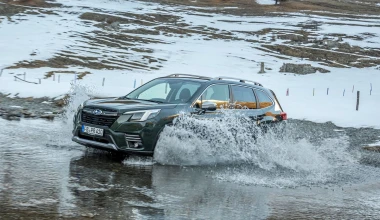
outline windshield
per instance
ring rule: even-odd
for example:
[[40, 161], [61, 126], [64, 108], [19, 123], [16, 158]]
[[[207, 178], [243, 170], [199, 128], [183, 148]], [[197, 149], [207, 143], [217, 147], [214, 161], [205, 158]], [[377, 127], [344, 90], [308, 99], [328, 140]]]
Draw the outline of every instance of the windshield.
[[189, 101], [200, 87], [202, 83], [193, 81], [181, 79], [156, 79], [138, 88], [126, 96], [124, 98], [130, 99], [134, 99], [143, 100], [161, 103], [185, 103]]

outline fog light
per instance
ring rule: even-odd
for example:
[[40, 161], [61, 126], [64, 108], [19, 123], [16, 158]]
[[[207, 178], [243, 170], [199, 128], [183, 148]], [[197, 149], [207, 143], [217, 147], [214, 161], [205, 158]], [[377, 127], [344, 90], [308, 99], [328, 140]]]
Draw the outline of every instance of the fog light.
[[134, 143], [134, 148], [138, 148], [139, 147], [139, 143], [137, 142]]

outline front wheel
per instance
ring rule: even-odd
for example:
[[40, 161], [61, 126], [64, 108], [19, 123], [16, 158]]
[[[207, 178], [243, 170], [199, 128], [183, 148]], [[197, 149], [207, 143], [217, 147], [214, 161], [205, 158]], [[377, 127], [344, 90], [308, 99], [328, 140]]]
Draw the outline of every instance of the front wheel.
[[110, 152], [111, 158], [112, 160], [116, 161], [120, 161], [120, 162], [124, 160], [128, 157], [128, 154], [117, 152]]

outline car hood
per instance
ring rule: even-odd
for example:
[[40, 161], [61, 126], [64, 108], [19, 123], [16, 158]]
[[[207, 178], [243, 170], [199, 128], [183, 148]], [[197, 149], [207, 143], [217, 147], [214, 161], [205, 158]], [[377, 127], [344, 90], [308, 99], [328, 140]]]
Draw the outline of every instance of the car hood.
[[99, 108], [104, 108], [116, 110], [119, 112], [133, 111], [138, 110], [161, 109], [169, 109], [174, 108], [178, 105], [176, 104], [156, 103], [154, 102], [138, 100], [121, 99], [117, 98], [108, 98], [104, 99], [92, 99], [85, 102], [84, 107]]

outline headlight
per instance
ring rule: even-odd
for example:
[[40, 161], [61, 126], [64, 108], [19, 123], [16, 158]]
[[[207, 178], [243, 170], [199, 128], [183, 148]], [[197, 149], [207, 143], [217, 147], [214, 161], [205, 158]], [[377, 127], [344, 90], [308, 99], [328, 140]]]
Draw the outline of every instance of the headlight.
[[159, 114], [161, 109], [155, 109], [151, 110], [136, 111], [130, 112], [125, 112], [124, 115], [132, 115], [132, 118], [131, 116], [130, 121], [145, 121], [152, 118], [156, 117]]

